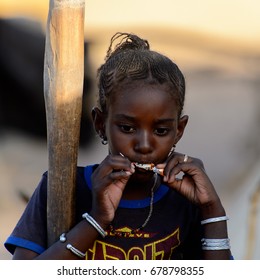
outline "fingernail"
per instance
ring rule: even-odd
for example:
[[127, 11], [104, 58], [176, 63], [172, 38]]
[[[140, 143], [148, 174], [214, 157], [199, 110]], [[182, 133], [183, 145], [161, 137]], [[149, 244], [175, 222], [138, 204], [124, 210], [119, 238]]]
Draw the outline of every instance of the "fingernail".
[[125, 173], [127, 176], [131, 176], [132, 174], [133, 173], [129, 171], [125, 171]]

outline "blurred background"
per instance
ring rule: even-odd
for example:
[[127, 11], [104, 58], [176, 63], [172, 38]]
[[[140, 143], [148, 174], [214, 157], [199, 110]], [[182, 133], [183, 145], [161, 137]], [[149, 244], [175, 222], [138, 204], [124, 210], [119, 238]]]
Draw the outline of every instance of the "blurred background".
[[[102, 161], [107, 152], [93, 130], [90, 118], [90, 110], [95, 103], [96, 91], [95, 77], [97, 68], [103, 61], [111, 36], [118, 31], [136, 33], [150, 42], [151, 48], [168, 56], [177, 63], [186, 76], [187, 90], [185, 113], [191, 117], [182, 141], [177, 145], [177, 150], [202, 159], [227, 211], [232, 250], [235, 259], [260, 259], [260, 120], [260, 19], [259, 14], [260, 2], [256, 0], [220, 0], [216, 1], [200, 0], [124, 0], [87, 0], [86, 4], [85, 35], [85, 68], [83, 109], [79, 157], [78, 162], [80, 166]], [[10, 259], [11, 255], [4, 249], [3, 244], [15, 225], [26, 205], [26, 201], [31, 195], [47, 165], [46, 129], [43, 90], [43, 65], [45, 30], [49, 4], [49, 0], [0, 0], [0, 259]]]

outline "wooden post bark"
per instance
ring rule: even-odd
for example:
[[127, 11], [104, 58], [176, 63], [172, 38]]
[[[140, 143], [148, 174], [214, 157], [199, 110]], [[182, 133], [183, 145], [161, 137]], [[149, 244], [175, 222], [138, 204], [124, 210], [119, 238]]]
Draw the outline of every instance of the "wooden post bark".
[[47, 121], [48, 165], [48, 185], [47, 212], [48, 244], [49, 246], [53, 244], [61, 233], [69, 230], [72, 226], [74, 222], [75, 196], [75, 187], [81, 116], [84, 72], [84, 24], [85, 0], [50, 0], [49, 5], [49, 12], [46, 33], [45, 60], [44, 65], [44, 92]]

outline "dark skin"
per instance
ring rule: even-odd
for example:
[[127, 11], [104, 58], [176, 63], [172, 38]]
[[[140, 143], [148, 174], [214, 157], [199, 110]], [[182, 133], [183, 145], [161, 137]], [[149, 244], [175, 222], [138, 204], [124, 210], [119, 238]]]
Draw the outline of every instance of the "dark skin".
[[[132, 163], [154, 163], [159, 168], [164, 168], [164, 176], [160, 178], [170, 187], [181, 193], [194, 203], [199, 205], [203, 219], [226, 215], [225, 211], [215, 190], [203, 167], [201, 160], [189, 157], [187, 162], [183, 162], [184, 155], [175, 152], [168, 156], [172, 146], [181, 139], [188, 121], [188, 116], [179, 117], [179, 109], [173, 96], [164, 85], [152, 85], [141, 82], [134, 82], [126, 87], [119, 88], [114, 94], [115, 98], [110, 98], [106, 114], [97, 108], [93, 109], [92, 114], [95, 127], [98, 134], [107, 138], [109, 146], [109, 154], [100, 164], [92, 176], [93, 188], [93, 207], [90, 214], [104, 229], [114, 220], [115, 212], [121, 199], [141, 199], [150, 195], [153, 178], [153, 172], [140, 170]], [[91, 248], [99, 233], [86, 221], [82, 221], [67, 233], [67, 242], [84, 252]], [[14, 259], [79, 259], [66, 248], [64, 244], [58, 241], [40, 255], [19, 247], [15, 250]], [[227, 238], [227, 232], [226, 221], [204, 225], [204, 238]], [[230, 259], [230, 250], [222, 250], [220, 251], [204, 251], [204, 259]], [[175, 178], [181, 171], [185, 174], [182, 179]]]

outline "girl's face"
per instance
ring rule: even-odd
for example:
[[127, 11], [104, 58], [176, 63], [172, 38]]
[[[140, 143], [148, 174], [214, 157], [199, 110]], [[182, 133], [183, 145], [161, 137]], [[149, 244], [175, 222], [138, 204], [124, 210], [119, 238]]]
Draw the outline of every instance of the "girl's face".
[[113, 93], [113, 97], [109, 99], [108, 111], [103, 124], [108, 142], [110, 153], [117, 155], [122, 154], [132, 162], [145, 163], [152, 163], [157, 164], [165, 161], [173, 145], [177, 143], [181, 137], [188, 120], [188, 116], [178, 117], [178, 109], [175, 100], [164, 85], [151, 84], [140, 82], [135, 82], [129, 83], [124, 87], [120, 87], [117, 91]]

